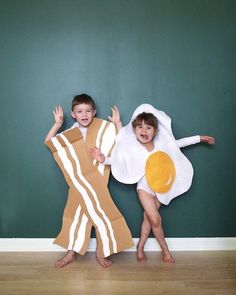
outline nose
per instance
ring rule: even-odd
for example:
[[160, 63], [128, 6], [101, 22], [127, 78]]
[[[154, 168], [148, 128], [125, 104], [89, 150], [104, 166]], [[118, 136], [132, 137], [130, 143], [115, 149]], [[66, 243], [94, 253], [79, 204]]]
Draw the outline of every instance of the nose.
[[145, 133], [146, 135], [147, 131], [147, 127], [145, 125], [143, 128], [143, 133]]

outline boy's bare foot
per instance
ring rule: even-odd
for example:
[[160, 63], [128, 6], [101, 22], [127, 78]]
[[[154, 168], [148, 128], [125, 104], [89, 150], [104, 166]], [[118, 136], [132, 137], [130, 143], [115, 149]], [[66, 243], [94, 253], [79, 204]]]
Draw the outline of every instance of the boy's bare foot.
[[76, 253], [74, 251], [70, 250], [69, 250], [65, 256], [57, 261], [55, 264], [56, 269], [57, 268], [61, 268], [75, 261], [76, 259]]
[[171, 263], [171, 264], [175, 263], [175, 261], [171, 254], [169, 253], [163, 253], [163, 262], [166, 263]]
[[137, 250], [137, 260], [138, 262], [142, 262], [147, 260], [147, 258], [145, 254], [143, 249], [138, 247]]
[[112, 264], [113, 263], [110, 259], [102, 257], [97, 254], [96, 255], [96, 259], [99, 264], [104, 268], [109, 268]]

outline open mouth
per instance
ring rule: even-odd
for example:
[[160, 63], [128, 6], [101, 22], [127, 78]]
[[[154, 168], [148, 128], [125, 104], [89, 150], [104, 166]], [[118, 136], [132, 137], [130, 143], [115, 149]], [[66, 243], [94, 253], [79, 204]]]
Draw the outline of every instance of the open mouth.
[[141, 135], [141, 138], [145, 140], [148, 140], [148, 136], [146, 135]]

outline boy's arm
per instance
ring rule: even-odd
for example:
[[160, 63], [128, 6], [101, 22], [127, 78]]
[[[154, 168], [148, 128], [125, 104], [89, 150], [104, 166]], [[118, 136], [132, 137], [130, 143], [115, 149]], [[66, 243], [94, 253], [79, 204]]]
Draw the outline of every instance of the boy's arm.
[[56, 106], [54, 110], [53, 111], [54, 119], [55, 121], [53, 125], [46, 136], [44, 141], [45, 143], [57, 134], [62, 125], [64, 120], [63, 115], [63, 110], [61, 106]]
[[[92, 147], [91, 149], [90, 147], [90, 153], [91, 157], [100, 163], [102, 163], [106, 165], [111, 165], [111, 159], [110, 157], [106, 157], [101, 151], [101, 150], [96, 147]], [[123, 126], [122, 127], [122, 123], [120, 119], [120, 113], [118, 108], [114, 105], [111, 109], [112, 111], [112, 115], [108, 117], [111, 122], [114, 123], [114, 124], [116, 128], [118, 134], [119, 132]]]
[[116, 107], [118, 106], [114, 106], [110, 109], [112, 110], [112, 115], [107, 117], [109, 118], [109, 120], [114, 123], [116, 127], [117, 133], [119, 133], [120, 129], [123, 127], [122, 124], [120, 117], [120, 113], [118, 108]]
[[201, 135], [202, 136], [198, 135], [197, 136], [193, 136], [184, 138], [177, 140], [176, 141], [179, 148], [181, 148], [201, 142], [207, 143], [211, 145], [215, 143], [215, 139], [213, 137], [209, 136]]

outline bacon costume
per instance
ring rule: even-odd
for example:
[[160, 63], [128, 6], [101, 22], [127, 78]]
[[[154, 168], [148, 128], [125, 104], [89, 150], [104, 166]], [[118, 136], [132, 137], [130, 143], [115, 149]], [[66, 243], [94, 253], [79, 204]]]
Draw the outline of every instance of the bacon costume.
[[98, 147], [105, 156], [109, 156], [115, 141], [116, 132], [115, 127], [112, 123], [95, 117], [87, 129], [86, 139], [84, 140], [79, 128], [68, 129], [52, 138], [46, 143], [53, 155], [62, 172], [69, 187], [69, 193], [67, 203], [64, 211], [61, 231], [54, 242], [55, 243], [69, 250], [72, 250], [82, 255], [84, 255], [88, 247], [92, 227], [95, 227], [97, 243], [99, 254], [103, 257], [107, 257], [114, 253], [116, 253], [133, 246], [132, 236], [125, 220], [113, 202], [107, 187], [109, 175], [110, 167], [100, 163], [92, 159], [89, 153], [89, 149], [94, 146]]

